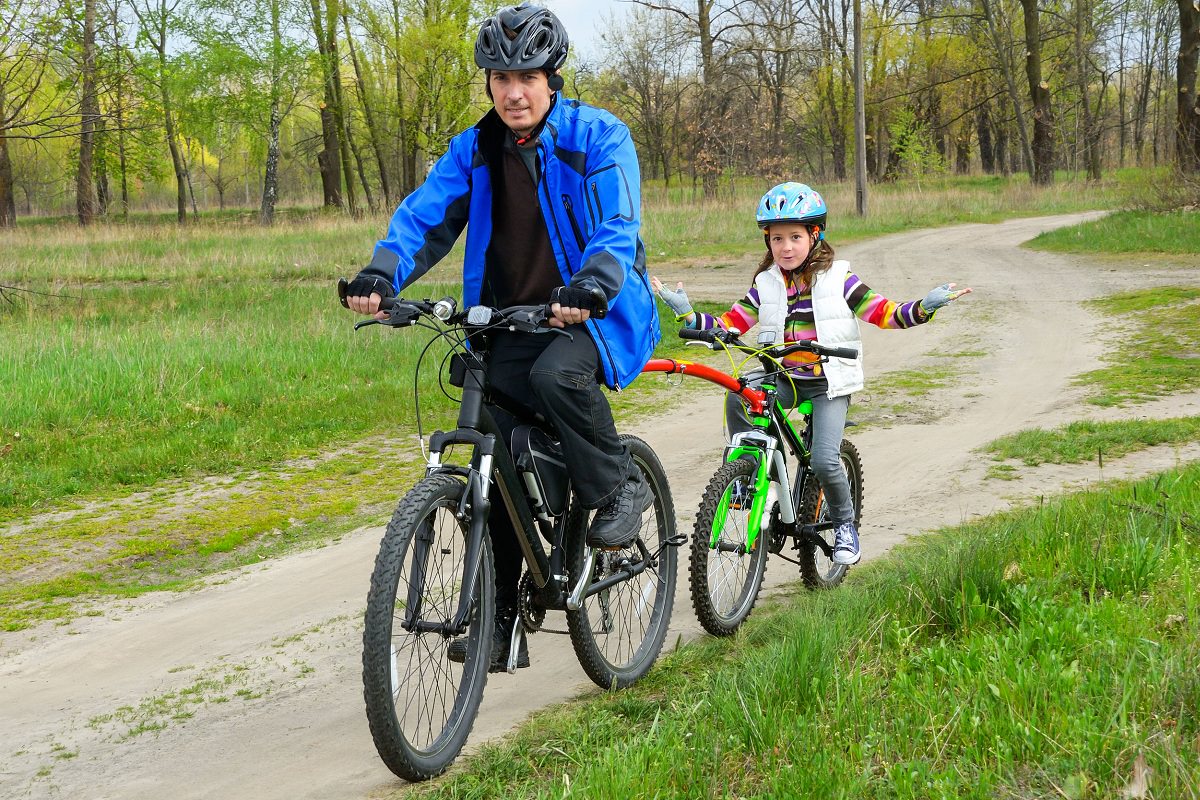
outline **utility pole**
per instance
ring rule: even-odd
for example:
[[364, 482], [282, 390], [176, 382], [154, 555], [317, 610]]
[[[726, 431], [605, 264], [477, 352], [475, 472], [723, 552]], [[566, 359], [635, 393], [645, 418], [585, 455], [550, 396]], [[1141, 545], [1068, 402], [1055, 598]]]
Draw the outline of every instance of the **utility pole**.
[[865, 216], [867, 212], [867, 189], [864, 88], [862, 30], [862, 0], [854, 0], [854, 54], [855, 108], [855, 165], [856, 187], [856, 208], [859, 216]]

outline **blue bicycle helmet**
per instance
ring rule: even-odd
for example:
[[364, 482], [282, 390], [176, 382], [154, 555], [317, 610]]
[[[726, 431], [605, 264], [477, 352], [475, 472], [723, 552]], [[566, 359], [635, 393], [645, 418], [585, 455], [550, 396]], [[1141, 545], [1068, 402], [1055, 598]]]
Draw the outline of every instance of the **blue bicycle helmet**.
[[827, 216], [827, 207], [821, 195], [806, 184], [795, 182], [785, 182], [770, 189], [760, 200], [756, 213], [756, 222], [764, 234], [772, 223], [797, 223], [818, 227], [818, 240], [823, 239]]

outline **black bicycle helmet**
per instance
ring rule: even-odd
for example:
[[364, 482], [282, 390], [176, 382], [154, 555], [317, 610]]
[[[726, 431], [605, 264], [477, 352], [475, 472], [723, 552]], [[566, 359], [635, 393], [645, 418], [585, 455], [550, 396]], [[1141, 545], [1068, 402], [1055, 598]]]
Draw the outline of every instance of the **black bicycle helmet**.
[[483, 69], [507, 71], [539, 69], [550, 71], [558, 70], [566, 60], [569, 45], [567, 33], [558, 18], [546, 8], [528, 3], [503, 8], [483, 22], [477, 37], [474, 54], [476, 64]]

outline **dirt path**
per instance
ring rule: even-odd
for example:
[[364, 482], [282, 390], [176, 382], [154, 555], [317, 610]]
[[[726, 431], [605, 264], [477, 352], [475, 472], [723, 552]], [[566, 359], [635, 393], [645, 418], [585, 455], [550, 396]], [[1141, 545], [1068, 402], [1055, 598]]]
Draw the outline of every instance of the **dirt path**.
[[[201, 590], [114, 603], [106, 614], [0, 638], [0, 796], [8, 798], [365, 798], [400, 786], [375, 755], [363, 715], [358, 663], [360, 620], [379, 530], [367, 528], [328, 546], [224, 577]], [[864, 331], [869, 390], [859, 399], [865, 410], [891, 397], [886, 372], [944, 365], [951, 354], [980, 353], [951, 359], [960, 372], [951, 386], [920, 399], [888, 427], [874, 426], [853, 434], [865, 462], [866, 492], [863, 544], [868, 558], [878, 557], [902, 538], [1082, 483], [1137, 474], [1200, 458], [1200, 447], [1150, 451], [1104, 467], [1046, 468], [1014, 482], [983, 479], [989, 461], [973, 449], [1005, 432], [1101, 415], [1080, 404], [1070, 376], [1097, 367], [1103, 329], [1078, 301], [1135, 286], [1171, 282], [1200, 284], [1200, 266], [1137, 272], [1021, 250], [1016, 245], [1043, 230], [1079, 221], [1086, 214], [904, 234], [842, 249], [868, 283], [894, 299], [915, 298], [945, 279], [973, 286], [976, 292], [926, 328], [909, 332]], [[690, 530], [694, 507], [719, 450], [720, 396], [715, 390], [692, 383], [678, 390], [695, 394], [686, 412], [648, 419], [634, 430], [655, 446], [671, 477], [681, 529]], [[591, 690], [564, 637], [533, 637], [533, 668], [491, 679], [472, 742], [501, 735], [534, 709]], [[749, 275], [747, 269], [664, 268], [664, 281], [684, 280], [693, 298], [732, 299]], [[1200, 414], [1199, 393], [1116, 413], [1167, 416]], [[669, 642], [699, 635], [683, 580], [679, 588]], [[767, 581], [776, 586], [796, 579], [792, 566], [772, 560]]]

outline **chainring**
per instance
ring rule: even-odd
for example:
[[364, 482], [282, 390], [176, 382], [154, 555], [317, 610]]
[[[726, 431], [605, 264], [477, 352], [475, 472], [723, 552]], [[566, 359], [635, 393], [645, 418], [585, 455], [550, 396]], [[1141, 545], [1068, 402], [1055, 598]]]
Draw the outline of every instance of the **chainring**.
[[530, 572], [525, 570], [519, 582], [517, 593], [517, 611], [523, 626], [527, 632], [532, 633], [539, 631], [544, 623], [546, 616], [546, 609], [538, 605], [536, 601], [536, 594], [537, 590]]
[[777, 503], [772, 509], [768, 529], [769, 536], [768, 543], [768, 551], [773, 554], [780, 554], [786, 545], [788, 537], [780, 517], [780, 511]]

